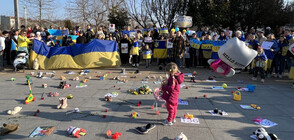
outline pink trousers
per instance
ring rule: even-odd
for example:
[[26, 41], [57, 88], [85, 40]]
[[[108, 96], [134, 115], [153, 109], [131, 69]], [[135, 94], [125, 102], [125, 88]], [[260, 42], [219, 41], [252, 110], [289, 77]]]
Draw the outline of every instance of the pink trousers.
[[178, 103], [174, 104], [172, 103], [166, 102], [166, 106], [168, 113], [168, 119], [167, 117], [168, 122], [170, 122], [176, 118], [177, 109], [178, 105]]

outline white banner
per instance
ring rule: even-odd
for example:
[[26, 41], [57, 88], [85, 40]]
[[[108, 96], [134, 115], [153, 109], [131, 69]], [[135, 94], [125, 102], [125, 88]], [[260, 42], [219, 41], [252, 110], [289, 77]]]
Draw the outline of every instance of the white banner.
[[190, 16], [179, 16], [177, 19], [176, 25], [178, 26], [176, 27], [185, 27], [183, 28], [188, 27], [192, 27], [192, 17]]

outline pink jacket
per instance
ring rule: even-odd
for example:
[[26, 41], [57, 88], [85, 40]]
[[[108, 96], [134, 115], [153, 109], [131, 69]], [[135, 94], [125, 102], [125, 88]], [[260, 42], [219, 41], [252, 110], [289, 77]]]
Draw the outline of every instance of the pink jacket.
[[[181, 83], [184, 81], [184, 73], [177, 73], [173, 76], [171, 76], [169, 77], [167, 85], [162, 86], [162, 91], [163, 93], [162, 98], [168, 102], [171, 103], [175, 104], [178, 103], [178, 100], [181, 86], [180, 88]], [[173, 84], [173, 80], [174, 82], [176, 84]]]

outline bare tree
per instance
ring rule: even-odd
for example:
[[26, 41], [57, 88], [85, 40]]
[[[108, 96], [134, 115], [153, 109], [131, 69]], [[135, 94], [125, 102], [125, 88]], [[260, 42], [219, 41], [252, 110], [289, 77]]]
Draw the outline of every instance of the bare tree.
[[[66, 9], [68, 14], [68, 18], [69, 18], [77, 22], [85, 24], [86, 21], [89, 25], [91, 22], [91, 14], [89, 13], [92, 13], [91, 9], [90, 9], [92, 2], [91, 0], [68, 0], [67, 3]], [[84, 29], [86, 28], [84, 27], [83, 27]]]
[[145, 28], [147, 27], [147, 23], [146, 23], [149, 18], [148, 17], [148, 13], [146, 11], [145, 3], [143, 2], [144, 0], [140, 3], [136, 2], [136, 0], [129, 0], [124, 2], [125, 9], [126, 9], [130, 17], [135, 21], [142, 27]]
[[121, 5], [121, 3], [125, 0], [68, 0], [67, 9], [68, 13], [71, 13], [69, 18], [73, 19], [81, 23], [83, 23], [84, 27], [84, 31], [85, 29], [85, 23], [90, 24], [97, 28], [99, 26], [102, 24], [106, 24], [107, 20], [107, 15], [112, 8], [115, 8]]
[[132, 19], [136, 21], [138, 24], [144, 28], [146, 27], [146, 21], [150, 20], [154, 25], [159, 24], [160, 27], [166, 26], [169, 28], [172, 26], [175, 21], [177, 16], [181, 15], [185, 15], [187, 11], [188, 0], [142, 0], [140, 5], [137, 0], [130, 0], [127, 2], [125, 2], [125, 6], [127, 10], [128, 8], [128, 13]]
[[50, 16], [51, 18], [54, 17], [52, 13], [55, 13], [53, 12], [55, 5], [55, 0], [25, 0], [23, 4], [29, 9], [30, 17], [38, 20], [38, 24], [41, 26], [42, 26], [44, 17], [43, 15], [51, 15], [47, 17], [49, 18]]

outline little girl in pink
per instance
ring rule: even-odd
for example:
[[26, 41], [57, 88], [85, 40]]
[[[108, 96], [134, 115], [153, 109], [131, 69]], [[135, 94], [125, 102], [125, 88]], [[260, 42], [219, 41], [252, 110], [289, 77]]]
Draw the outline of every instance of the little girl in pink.
[[168, 79], [163, 81], [162, 84], [162, 90], [163, 94], [162, 97], [165, 101], [166, 99], [166, 106], [168, 113], [168, 118], [161, 124], [165, 125], [169, 125], [169, 126], [176, 122], [176, 119], [175, 121], [177, 111], [179, 95], [180, 91], [180, 86], [181, 84], [184, 80], [184, 73], [181, 73], [175, 63], [171, 62], [172, 63], [167, 64], [166, 69], [165, 69], [169, 76], [168, 75]]

